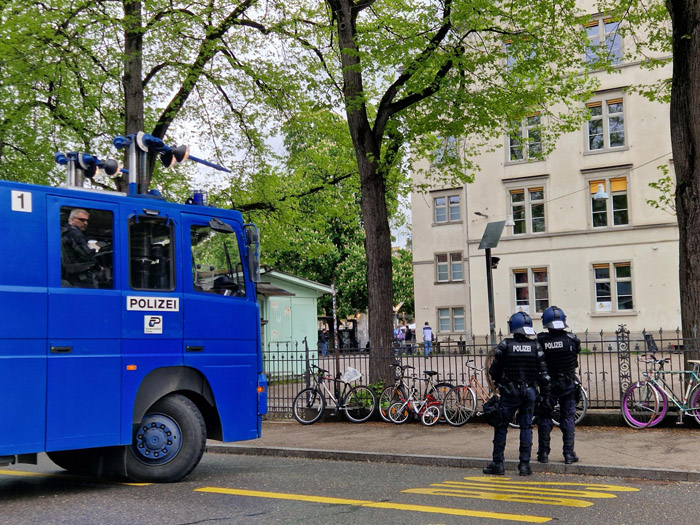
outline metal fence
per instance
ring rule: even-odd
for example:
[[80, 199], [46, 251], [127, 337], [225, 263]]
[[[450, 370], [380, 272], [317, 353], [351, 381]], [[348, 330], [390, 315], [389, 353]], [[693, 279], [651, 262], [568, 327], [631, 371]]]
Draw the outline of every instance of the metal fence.
[[[589, 394], [591, 409], [619, 409], [623, 393], [630, 384], [643, 378], [643, 372], [650, 370], [650, 366], [636, 358], [643, 353], [654, 353], [657, 358], [672, 358], [667, 370], [684, 370], [685, 353], [697, 359], [698, 339], [683, 339], [680, 330], [630, 333], [622, 324], [616, 332], [578, 333], [581, 343], [578, 373]], [[304, 342], [272, 345], [264, 353], [264, 364], [269, 383], [268, 404], [268, 418], [291, 418], [291, 403], [299, 391], [312, 383], [309, 373], [311, 363], [334, 374], [343, 373], [349, 366], [362, 372], [361, 383], [368, 384], [371, 349], [346, 349], [337, 352], [331, 349], [328, 356], [319, 355]], [[439, 372], [439, 380], [455, 384], [465, 384], [471, 373], [466, 364], [480, 368], [486, 366], [491, 347], [487, 338], [473, 338], [469, 340], [443, 340], [435, 342], [430, 357], [425, 358], [422, 344], [408, 342], [392, 349], [392, 361], [397, 359], [414, 367], [411, 371], [421, 377], [426, 369]], [[684, 386], [682, 375], [669, 376], [674, 393], [681, 394]], [[479, 378], [486, 385], [486, 369]]]

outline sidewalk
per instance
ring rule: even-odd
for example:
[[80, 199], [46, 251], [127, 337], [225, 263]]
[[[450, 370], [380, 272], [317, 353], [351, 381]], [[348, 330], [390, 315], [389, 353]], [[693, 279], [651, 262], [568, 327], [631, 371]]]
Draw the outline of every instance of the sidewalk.
[[[262, 439], [224, 444], [213, 441], [207, 443], [207, 452], [260, 455], [449, 466], [461, 468], [482, 468], [490, 460], [493, 434], [493, 429], [484, 423], [470, 421], [465, 426], [457, 428], [443, 424], [427, 427], [415, 422], [398, 425], [382, 422], [370, 422], [359, 424], [336, 421], [322, 421], [306, 426], [293, 421], [263, 421]], [[700, 429], [687, 422], [683, 427], [671, 427], [636, 430], [626, 427], [579, 426], [576, 432], [576, 451], [580, 459], [577, 464], [564, 465], [561, 450], [561, 432], [555, 428], [552, 433], [552, 450], [549, 464], [540, 464], [535, 460], [537, 433], [533, 429], [533, 459], [531, 463], [533, 473], [543, 472], [628, 477], [675, 481], [700, 481], [700, 461], [697, 454], [700, 449]], [[517, 473], [518, 443], [519, 430], [510, 428], [508, 434], [506, 453], [506, 475]]]

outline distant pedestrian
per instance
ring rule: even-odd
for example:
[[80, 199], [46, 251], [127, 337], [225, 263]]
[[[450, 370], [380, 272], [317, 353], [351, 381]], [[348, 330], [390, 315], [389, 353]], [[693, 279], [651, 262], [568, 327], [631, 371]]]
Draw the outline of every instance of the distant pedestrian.
[[537, 461], [547, 464], [550, 451], [550, 437], [553, 426], [552, 415], [553, 408], [558, 402], [560, 409], [560, 426], [562, 433], [564, 463], [569, 464], [577, 462], [578, 458], [574, 450], [576, 399], [577, 392], [575, 378], [575, 372], [578, 367], [578, 356], [580, 352], [580, 341], [576, 335], [565, 331], [567, 327], [565, 312], [556, 306], [550, 306], [543, 312], [542, 322], [547, 331], [539, 333], [537, 338], [543, 349], [549, 373], [551, 377], [551, 396], [543, 397], [538, 414], [538, 446]]
[[393, 335], [395, 350], [395, 354], [396, 352], [400, 356], [403, 352], [405, 344], [405, 333], [401, 326], [397, 326], [394, 330]]
[[531, 475], [530, 461], [532, 442], [532, 420], [536, 397], [535, 384], [538, 383], [542, 392], [548, 393], [550, 380], [547, 370], [544, 354], [538, 341], [528, 338], [535, 335], [531, 317], [523, 312], [517, 312], [511, 316], [508, 322], [509, 331], [513, 334], [513, 338], [506, 338], [496, 348], [493, 361], [489, 369], [489, 374], [498, 387], [502, 417], [500, 422], [494, 429], [492, 461], [482, 470], [486, 474], [504, 475], [504, 456], [508, 426], [517, 411], [520, 429], [519, 462], [518, 469], [521, 476]]
[[424, 354], [426, 359], [428, 357], [432, 349], [433, 334], [432, 329], [427, 321], [426, 321], [423, 328]]
[[323, 356], [328, 356], [328, 348], [329, 336], [327, 328], [324, 326], [322, 330], [319, 334], [318, 341], [318, 346]]

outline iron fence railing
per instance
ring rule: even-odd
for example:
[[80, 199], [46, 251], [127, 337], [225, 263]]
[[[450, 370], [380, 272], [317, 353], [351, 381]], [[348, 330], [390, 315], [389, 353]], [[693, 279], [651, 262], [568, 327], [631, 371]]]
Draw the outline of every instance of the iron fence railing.
[[[616, 332], [577, 333], [581, 341], [578, 373], [589, 394], [591, 409], [619, 409], [622, 395], [629, 384], [641, 379], [651, 365], [638, 361], [637, 356], [651, 351], [659, 358], [671, 357], [671, 362], [665, 369], [683, 370], [686, 354], [698, 359], [698, 339], [683, 339], [680, 330], [630, 333], [622, 324]], [[345, 349], [337, 352], [331, 349], [326, 357], [309, 348], [305, 341], [297, 343], [272, 344], [264, 351], [264, 365], [269, 384], [268, 401], [268, 418], [291, 418], [291, 405], [296, 394], [311, 383], [309, 373], [311, 363], [335, 374], [342, 373], [350, 366], [362, 372], [361, 384], [369, 384], [370, 354], [382, 354], [370, 348]], [[421, 378], [425, 370], [439, 371], [439, 380], [457, 384], [467, 382], [470, 372], [466, 365], [486, 368], [491, 347], [487, 338], [479, 338], [450, 340], [446, 338], [434, 343], [430, 356], [425, 359], [422, 344], [408, 342], [393, 349], [391, 360], [397, 359], [414, 367], [413, 372]], [[683, 388], [683, 376], [670, 376], [673, 391], [681, 395]], [[486, 369], [481, 376], [481, 383], [486, 385]]]

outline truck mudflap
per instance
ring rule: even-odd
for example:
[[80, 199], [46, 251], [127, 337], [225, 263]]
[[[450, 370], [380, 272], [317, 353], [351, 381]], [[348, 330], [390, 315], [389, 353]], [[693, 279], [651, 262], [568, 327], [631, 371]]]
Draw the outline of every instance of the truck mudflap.
[[258, 384], [257, 388], [258, 398], [258, 415], [265, 415], [267, 412], [268, 386], [266, 374], [262, 373], [258, 373]]

